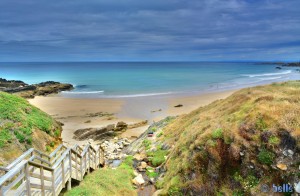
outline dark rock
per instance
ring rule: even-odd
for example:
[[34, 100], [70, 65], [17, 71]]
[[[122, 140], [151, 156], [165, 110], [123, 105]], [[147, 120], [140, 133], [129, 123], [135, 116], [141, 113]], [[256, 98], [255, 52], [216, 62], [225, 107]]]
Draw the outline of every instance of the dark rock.
[[268, 131], [264, 131], [263, 134], [262, 132], [260, 137], [262, 142], [267, 143], [268, 143], [269, 139], [272, 135], [272, 133]]
[[0, 91], [3, 91], [9, 93], [16, 93], [22, 97], [27, 98], [32, 98], [35, 96], [40, 96], [40, 95], [44, 96], [46, 95], [58, 93], [62, 91], [71, 90], [73, 89], [73, 85], [69, 84], [65, 84], [57, 82], [51, 81], [41, 83], [37, 84], [29, 85], [21, 81], [15, 80], [8, 80], [0, 78]]
[[292, 67], [300, 67], [300, 62], [292, 62], [290, 63], [286, 63], [281, 66]]
[[136, 128], [147, 125], [148, 121], [146, 120], [144, 121], [142, 121], [137, 123], [131, 124], [127, 126], [129, 130], [130, 129]]
[[115, 131], [122, 131], [126, 130], [128, 126], [127, 123], [126, 123], [122, 121], [118, 122], [116, 126]]
[[179, 104], [175, 106], [173, 107], [183, 107], [183, 105], [181, 104]]
[[297, 144], [296, 139], [291, 136], [289, 132], [285, 130], [281, 130], [279, 133], [280, 138], [281, 136], [281, 140], [280, 147], [283, 149], [289, 149], [295, 151], [295, 150], [297, 146]]
[[163, 144], [161, 147], [162, 150], [166, 150], [170, 149], [170, 146], [167, 144]]
[[276, 69], [282, 69], [282, 67], [276, 67]]
[[14, 80], [8, 80], [1, 78], [0, 79], [0, 87], [5, 88], [15, 88], [27, 86], [29, 85], [23, 82], [24, 81]]

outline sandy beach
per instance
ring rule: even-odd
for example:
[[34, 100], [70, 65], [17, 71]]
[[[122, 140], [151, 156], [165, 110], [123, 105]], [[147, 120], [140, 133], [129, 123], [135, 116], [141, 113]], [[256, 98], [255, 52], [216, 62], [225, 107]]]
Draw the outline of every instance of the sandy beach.
[[[86, 143], [86, 141], [79, 142], [73, 139], [73, 135], [74, 131], [84, 128], [98, 128], [106, 126], [110, 124], [115, 124], [120, 121], [123, 121], [129, 124], [137, 123], [146, 120], [150, 123], [161, 119], [168, 116], [174, 116], [188, 113], [197, 108], [208, 104], [216, 100], [226, 98], [237, 90], [229, 90], [231, 91], [217, 92], [191, 96], [161, 97], [143, 97], [114, 99], [106, 99], [100, 98], [96, 99], [86, 98], [67, 98], [59, 95], [44, 97], [39, 96], [29, 100], [29, 102], [52, 116], [57, 120], [64, 124], [63, 128], [62, 137], [64, 142], [72, 144], [77, 143]], [[138, 136], [145, 131], [148, 126], [139, 127], [134, 129], [130, 129], [123, 133], [121, 137], [133, 138]], [[184, 106], [181, 107], [173, 107], [180, 104]]]

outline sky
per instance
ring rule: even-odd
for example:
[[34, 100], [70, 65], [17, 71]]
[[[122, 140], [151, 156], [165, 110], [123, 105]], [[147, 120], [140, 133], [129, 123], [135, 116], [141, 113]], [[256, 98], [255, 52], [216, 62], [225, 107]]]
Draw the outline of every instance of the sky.
[[33, 61], [167, 61], [285, 61], [300, 61], [300, 0], [294, 0], [155, 0], [22, 0], [0, 0], [0, 62]]

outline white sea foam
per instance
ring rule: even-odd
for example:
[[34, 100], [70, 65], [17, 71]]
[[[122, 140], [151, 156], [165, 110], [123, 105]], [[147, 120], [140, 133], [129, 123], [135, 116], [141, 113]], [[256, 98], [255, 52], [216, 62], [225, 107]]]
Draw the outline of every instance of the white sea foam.
[[105, 92], [103, 91], [79, 91], [81, 92], [75, 91], [64, 91], [61, 93], [70, 94], [102, 94]]
[[267, 80], [274, 80], [282, 78], [281, 76], [277, 77], [270, 77], [258, 78], [262, 81]]
[[125, 95], [120, 95], [108, 96], [106, 97], [115, 98], [127, 98], [142, 97], [155, 96], [164, 95], [173, 94], [173, 92], [167, 92], [163, 93], [147, 93], [141, 94]]
[[292, 73], [292, 70], [286, 70], [288, 71], [278, 72], [271, 73], [259, 74], [246, 74], [241, 76], [246, 76], [251, 78], [256, 77], [270, 76], [283, 75], [284, 75]]

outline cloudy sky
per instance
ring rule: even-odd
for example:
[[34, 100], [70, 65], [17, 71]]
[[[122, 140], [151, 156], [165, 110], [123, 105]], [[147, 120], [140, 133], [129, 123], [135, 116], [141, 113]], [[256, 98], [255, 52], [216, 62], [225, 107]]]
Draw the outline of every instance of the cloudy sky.
[[300, 60], [300, 0], [294, 0], [155, 0], [7, 0], [0, 0], [0, 61], [225, 61], [236, 60], [240, 61], [249, 60]]

